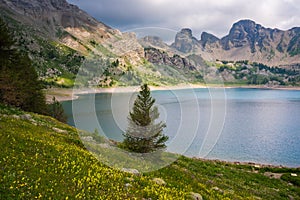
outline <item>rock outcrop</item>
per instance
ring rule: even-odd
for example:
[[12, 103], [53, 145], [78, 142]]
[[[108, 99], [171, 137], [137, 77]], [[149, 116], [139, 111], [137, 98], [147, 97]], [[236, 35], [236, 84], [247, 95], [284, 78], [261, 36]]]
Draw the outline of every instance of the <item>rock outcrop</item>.
[[200, 40], [203, 47], [204, 49], [206, 45], [207, 44], [211, 45], [220, 41], [220, 39], [213, 35], [209, 33], [205, 32], [204, 31], [201, 35], [201, 40]]
[[151, 47], [156, 48], [167, 49], [170, 47], [165, 43], [164, 43], [162, 39], [160, 37], [156, 36], [148, 36], [144, 37], [140, 39], [139, 38], [139, 42], [143, 47], [147, 48]]
[[181, 52], [186, 53], [196, 52], [200, 50], [201, 49], [201, 45], [199, 41], [192, 35], [192, 30], [187, 28], [185, 28], [176, 34], [175, 41], [171, 46], [172, 47]]
[[165, 65], [174, 67], [178, 69], [191, 70], [196, 70], [196, 68], [188, 59], [175, 54], [172, 56], [170, 56], [165, 52], [164, 51], [153, 48], [146, 48], [145, 51], [145, 58], [150, 62], [154, 64], [161, 65]]

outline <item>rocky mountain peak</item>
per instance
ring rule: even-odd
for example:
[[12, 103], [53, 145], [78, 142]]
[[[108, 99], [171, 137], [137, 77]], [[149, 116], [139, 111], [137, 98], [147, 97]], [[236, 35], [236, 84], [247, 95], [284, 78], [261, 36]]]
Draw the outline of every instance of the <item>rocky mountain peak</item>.
[[176, 34], [175, 41], [170, 47], [180, 52], [187, 54], [201, 54], [202, 57], [209, 60], [213, 59], [234, 60], [248, 60], [273, 65], [284, 64], [288, 63], [291, 64], [299, 62], [300, 50], [300, 27], [296, 27], [286, 31], [284, 31], [277, 29], [267, 28], [251, 20], [247, 19], [245, 20], [241, 20], [233, 24], [228, 35], [220, 39], [212, 34], [206, 32], [202, 32], [200, 42], [193, 35], [191, 29], [183, 29]]
[[205, 32], [204, 31], [201, 35], [201, 42], [204, 48], [205, 48], [206, 44], [209, 44], [214, 43], [220, 41], [220, 39], [212, 34]]
[[249, 20], [242, 20], [233, 24], [233, 25], [228, 35], [236, 39], [241, 39], [246, 37], [249, 36], [254, 38], [255, 37], [261, 32], [267, 30], [259, 24], [257, 24], [253, 21]]
[[261, 25], [257, 24], [253, 21], [252, 20], [244, 19], [246, 20], [241, 20], [233, 24], [232, 28], [233, 30], [235, 29], [242, 28], [247, 32], [256, 28], [256, 26], [260, 26], [261, 28]]
[[185, 28], [176, 34], [175, 41], [171, 46], [181, 52], [185, 53], [189, 53], [193, 51], [194, 51], [199, 48], [200, 44], [198, 40], [192, 35], [192, 30], [187, 28]]
[[230, 30], [229, 35], [223, 38], [222, 39], [222, 43], [223, 47], [225, 50], [229, 50], [232, 48], [238, 48], [246, 46], [250, 46], [251, 52], [252, 53], [256, 52], [257, 50], [256, 45], [260, 49], [264, 48], [264, 46], [268, 43], [272, 42], [273, 38], [273, 34], [272, 36], [273, 30], [271, 29], [267, 29], [251, 20], [242, 20], [233, 24], [232, 28]]
[[188, 28], [184, 28], [180, 30], [182, 31], [179, 32], [180, 35], [184, 35], [189, 38], [192, 38], [193, 37], [192, 32], [192, 30]]

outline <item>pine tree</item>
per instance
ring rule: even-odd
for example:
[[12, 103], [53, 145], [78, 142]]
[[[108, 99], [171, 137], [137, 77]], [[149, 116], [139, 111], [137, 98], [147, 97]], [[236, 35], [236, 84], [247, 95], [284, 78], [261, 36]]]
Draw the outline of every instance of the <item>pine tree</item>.
[[0, 103], [2, 103], [17, 107], [27, 111], [37, 112], [39, 113], [46, 114], [46, 104], [45, 97], [42, 91], [42, 87], [41, 83], [38, 79], [38, 76], [32, 64], [30, 59], [27, 54], [19, 52], [14, 45], [15, 45], [15, 42], [10, 31], [4, 21], [0, 18], [0, 86]]
[[151, 97], [150, 88], [145, 84], [141, 86], [141, 90], [138, 95], [136, 100], [135, 100], [133, 108], [128, 117], [129, 124], [125, 134], [123, 134], [125, 138], [122, 144], [122, 147], [130, 151], [140, 153], [147, 153], [152, 152], [156, 150], [166, 148], [165, 142], [168, 140], [168, 136], [166, 136], [162, 133], [164, 128], [166, 127], [166, 124], [162, 122], [157, 123], [155, 122], [159, 117], [158, 107], [154, 106], [155, 99]]

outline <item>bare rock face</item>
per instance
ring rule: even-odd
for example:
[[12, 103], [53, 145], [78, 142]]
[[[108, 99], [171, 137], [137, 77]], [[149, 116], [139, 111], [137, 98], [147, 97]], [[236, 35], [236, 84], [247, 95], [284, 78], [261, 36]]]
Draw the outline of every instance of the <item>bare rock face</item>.
[[150, 62], [154, 64], [161, 65], [166, 65], [174, 67], [179, 69], [190, 70], [196, 70], [196, 68], [188, 59], [175, 54], [176, 55], [170, 56], [165, 52], [154, 48], [148, 48], [146, 49], [145, 50], [145, 58]]
[[200, 40], [203, 47], [204, 49], [206, 45], [207, 44], [212, 44], [216, 43], [220, 41], [220, 39], [213, 35], [209, 33], [205, 32], [204, 31], [201, 35], [201, 40]]
[[152, 180], [155, 184], [160, 185], [166, 185], [167, 184], [163, 179], [159, 178], [153, 178], [153, 180]]
[[148, 48], [150, 47], [166, 49], [168, 48], [168, 45], [164, 43], [162, 39], [160, 37], [156, 36], [146, 36], [146, 37], [139, 39], [139, 43], [144, 47]]
[[139, 43], [135, 34], [136, 33], [132, 33], [128, 32], [130, 33], [123, 33], [121, 39], [116, 39], [115, 37], [108, 40], [108, 41], [105, 45], [108, 49], [110, 45], [111, 47], [110, 49], [114, 54], [119, 55], [121, 64], [126, 64], [126, 62], [130, 62], [132, 65], [136, 65], [142, 62], [142, 58], [144, 58], [144, 49]]
[[297, 27], [290, 29], [288, 32], [291, 38], [287, 47], [287, 52], [288, 52], [292, 55], [296, 55], [300, 54], [300, 27]]
[[269, 48], [274, 48], [273, 51], [278, 51], [281, 53], [288, 53], [292, 56], [300, 53], [300, 28], [293, 28], [289, 30], [285, 31], [280, 30], [276, 29], [266, 28], [250, 20], [241, 20], [233, 25], [228, 36], [224, 37], [221, 42], [225, 50], [229, 50], [232, 48], [237, 48], [247, 46], [251, 49], [251, 53], [254, 53], [258, 51], [266, 51], [271, 49]]
[[271, 43], [274, 42], [274, 34], [280, 34], [283, 32], [278, 30], [278, 31], [271, 29], [267, 29], [258, 24], [257, 25], [254, 21], [248, 20], [242, 20], [234, 24], [230, 31], [228, 36], [222, 38], [222, 43], [224, 50], [228, 50], [232, 48], [237, 48], [245, 46], [249, 46], [251, 50], [252, 53], [256, 52], [258, 49], [262, 49], [268, 47], [266, 46], [271, 46]]
[[299, 59], [300, 51], [300, 28], [295, 28], [285, 31], [277, 29], [266, 28], [259, 24], [257, 24], [253, 21], [249, 20], [241, 20], [234, 24], [231, 29], [228, 35], [221, 39], [221, 43], [223, 50], [228, 51], [235, 52], [238, 58], [243, 58], [242, 54], [244, 54], [244, 58], [264, 63], [270, 63], [283, 62], [290, 63], [297, 62], [294, 56], [298, 55]]
[[184, 28], [186, 29], [183, 29], [179, 32], [176, 34], [175, 41], [171, 46], [177, 50], [184, 53], [188, 53], [196, 51], [201, 48], [200, 42], [192, 35], [192, 30], [190, 29]]

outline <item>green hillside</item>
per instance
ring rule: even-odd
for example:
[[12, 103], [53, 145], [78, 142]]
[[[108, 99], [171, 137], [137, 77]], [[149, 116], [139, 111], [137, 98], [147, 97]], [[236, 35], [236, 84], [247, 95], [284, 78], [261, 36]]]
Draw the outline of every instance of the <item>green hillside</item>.
[[[202, 195], [203, 199], [300, 199], [300, 169], [260, 167], [252, 165], [233, 164], [217, 161], [205, 161], [182, 157], [168, 167], [149, 173], [136, 175], [120, 171], [106, 166], [93, 157], [84, 147], [80, 140], [76, 129], [51, 118], [6, 107], [0, 105], [0, 199], [122, 199], [193, 199], [197, 199], [197, 193]], [[282, 174], [280, 179], [271, 178]]]

